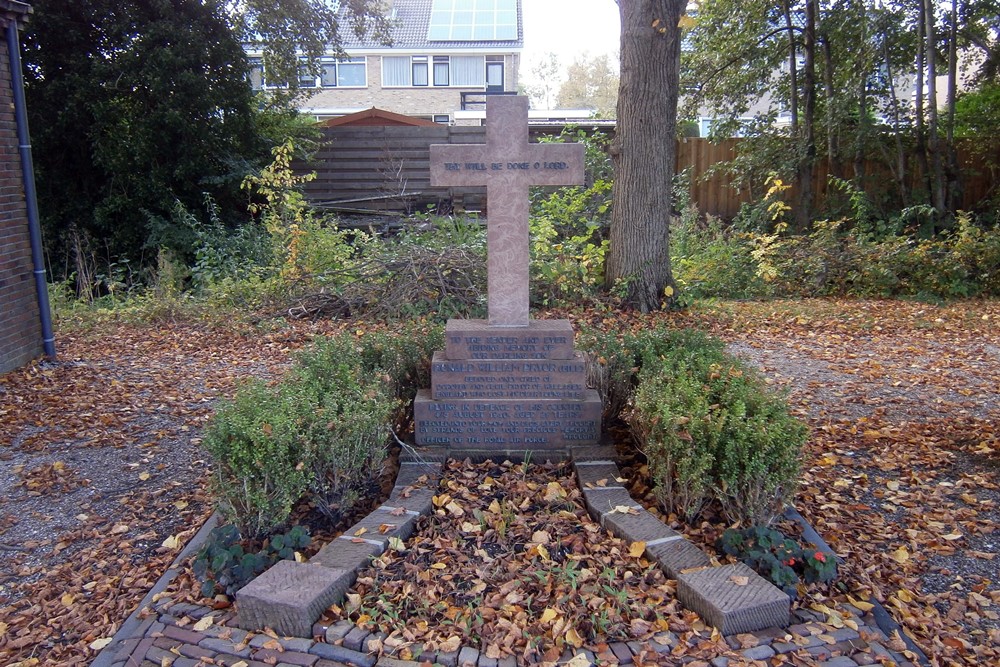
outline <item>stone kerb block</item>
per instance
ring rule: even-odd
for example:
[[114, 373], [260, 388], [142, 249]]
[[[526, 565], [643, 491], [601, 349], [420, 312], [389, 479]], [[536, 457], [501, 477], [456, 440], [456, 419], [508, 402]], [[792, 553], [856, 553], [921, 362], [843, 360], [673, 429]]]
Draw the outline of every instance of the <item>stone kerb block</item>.
[[682, 571], [694, 568], [707, 567], [711, 565], [711, 561], [706, 553], [686, 539], [671, 539], [664, 542], [647, 544], [646, 555], [657, 563], [669, 578], [677, 578]]
[[738, 563], [678, 575], [678, 598], [683, 605], [699, 614], [706, 622], [717, 628], [724, 635], [752, 632], [774, 626], [783, 627], [788, 625], [790, 617], [790, 599], [786, 594], [742, 563]]
[[269, 627], [279, 634], [287, 636], [310, 637], [313, 623], [327, 607], [341, 599], [356, 576], [353, 569], [330, 568], [315, 564], [281, 560], [236, 593], [236, 625], [246, 630], [259, 631]]
[[567, 320], [531, 320], [526, 327], [493, 327], [485, 320], [466, 320], [452, 319], [447, 322], [445, 334], [446, 342], [445, 357], [450, 361], [461, 360], [506, 359], [535, 360], [541, 359], [558, 360], [573, 360], [576, 356], [572, 324]]

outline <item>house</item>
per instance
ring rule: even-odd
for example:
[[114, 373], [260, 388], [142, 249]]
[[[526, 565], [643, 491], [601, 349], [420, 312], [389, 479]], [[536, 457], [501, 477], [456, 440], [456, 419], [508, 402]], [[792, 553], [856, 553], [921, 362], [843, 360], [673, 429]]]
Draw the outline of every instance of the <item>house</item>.
[[[486, 94], [516, 94], [523, 37], [521, 0], [389, 0], [387, 9], [394, 24], [390, 47], [356, 37], [353, 33], [345, 34], [343, 47], [349, 57], [339, 60], [332, 55], [323, 58], [321, 77], [307, 75], [298, 81], [305, 93], [311, 93], [300, 106], [300, 111], [321, 120], [350, 114], [374, 107], [387, 111], [454, 125], [456, 112], [484, 107]], [[255, 88], [267, 88], [269, 84], [260, 64], [259, 54], [250, 52], [253, 69], [251, 78]]]
[[21, 71], [19, 32], [31, 11], [29, 4], [15, 0], [0, 0], [0, 25], [5, 37], [5, 45], [0, 48], [0, 311], [0, 374], [15, 369], [44, 353], [55, 356], [55, 349], [48, 300], [32, 169], [30, 141], [28, 136]]

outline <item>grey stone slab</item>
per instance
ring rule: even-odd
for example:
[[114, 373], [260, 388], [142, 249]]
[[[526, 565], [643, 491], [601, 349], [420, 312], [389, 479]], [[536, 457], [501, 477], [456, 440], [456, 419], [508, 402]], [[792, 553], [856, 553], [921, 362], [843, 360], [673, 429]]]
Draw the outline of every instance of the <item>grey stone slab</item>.
[[570, 452], [573, 460], [578, 462], [597, 461], [615, 461], [618, 457], [616, 449], [612, 446], [599, 444], [597, 445], [575, 445], [570, 448]]
[[462, 647], [459, 652], [458, 659], [458, 667], [476, 667], [479, 659], [479, 651], [470, 647]]
[[402, 507], [406, 510], [416, 512], [422, 515], [428, 514], [432, 508], [432, 499], [435, 494], [436, 488], [410, 487], [394, 487], [389, 499], [385, 504], [397, 507]]
[[371, 633], [363, 628], [357, 627], [353, 627], [344, 638], [343, 646], [351, 650], [358, 651], [362, 651], [365, 645], [365, 641]]
[[621, 665], [628, 665], [634, 663], [634, 657], [627, 644], [620, 642], [615, 642], [610, 645], [610, 649]]
[[459, 651], [455, 650], [456, 651], [444, 652], [438, 652], [437, 659], [438, 663], [447, 667], [457, 667]]
[[[661, 539], [676, 537], [680, 534], [673, 530], [645, 509], [639, 509], [637, 513], [608, 511], [602, 515], [602, 524], [617, 537], [631, 541], [642, 541], [648, 543]], [[598, 493], [591, 491], [587, 493]]]
[[341, 536], [332, 540], [321, 548], [308, 562], [313, 564], [336, 569], [345, 569], [356, 570], [368, 565], [371, 558], [380, 555], [384, 550], [384, 545], [379, 541], [373, 543], [366, 540], [364, 536], [357, 538]]
[[450, 360], [503, 359], [560, 359], [571, 360], [575, 358], [573, 325], [567, 320], [531, 320], [523, 327], [492, 327], [488, 321], [479, 319], [460, 320], [452, 319], [447, 322], [445, 332], [446, 342], [445, 357]]
[[377, 541], [384, 545], [388, 543], [389, 539], [395, 537], [405, 541], [412, 533], [417, 517], [416, 515], [408, 513], [397, 516], [388, 511], [381, 509], [376, 509], [349, 528], [342, 535], [351, 538], [360, 537], [366, 540]]
[[220, 653], [237, 656], [243, 658], [250, 657], [252, 650], [247, 646], [238, 649], [233, 643], [225, 639], [211, 638], [206, 638], [199, 642], [199, 647]]
[[478, 662], [478, 667], [498, 667], [498, 659], [494, 658], [490, 658], [483, 654], [480, 654]]
[[400, 465], [394, 485], [396, 487], [414, 486], [419, 488], [424, 487], [430, 488], [436, 486], [440, 475], [441, 463], [433, 463], [407, 462], [403, 461]]
[[788, 625], [790, 616], [790, 601], [787, 595], [744, 564], [738, 563], [678, 575], [678, 598], [683, 605], [699, 614], [706, 622], [719, 629], [723, 635], [754, 631], [775, 626], [782, 627]]
[[740, 653], [745, 657], [752, 660], [766, 660], [774, 656], [775, 652], [773, 648], [767, 645], [759, 645], [751, 648], [745, 649]]
[[257, 632], [268, 626], [281, 635], [305, 637], [310, 636], [312, 625], [326, 608], [341, 598], [356, 576], [354, 570], [282, 560], [236, 593], [236, 626]]
[[676, 579], [682, 571], [698, 567], [707, 567], [711, 565], [711, 560], [701, 549], [684, 538], [652, 545], [647, 545], [646, 556], [655, 561], [669, 578]]
[[325, 637], [326, 642], [331, 644], [343, 639], [351, 629], [355, 627], [354, 623], [346, 620], [342, 620], [329, 627], [326, 632]]
[[377, 660], [376, 667], [419, 667], [420, 663], [416, 662], [417, 661], [404, 660], [388, 657], [382, 657]]
[[617, 507], [633, 507], [640, 509], [639, 505], [623, 487], [582, 489], [582, 492], [588, 511], [594, 519], [605, 525], [603, 516]]
[[[317, 643], [311, 648], [309, 652], [323, 659], [356, 667], [374, 667], [377, 661], [376, 657], [340, 646], [322, 643]], [[315, 664], [319, 665], [324, 661], [321, 660]]]
[[602, 404], [596, 391], [587, 389], [580, 400], [533, 400], [529, 399], [461, 400], [433, 400], [428, 389], [419, 391], [414, 402], [415, 439], [418, 444], [431, 444], [452, 447], [495, 449], [525, 449], [562, 447], [578, 444], [594, 444], [600, 439]]
[[533, 463], [556, 463], [570, 459], [567, 450], [561, 447], [554, 447], [533, 445], [529, 448], [512, 449], [508, 448], [493, 448], [489, 449], [462, 447], [453, 447], [449, 449], [451, 457], [457, 460], [469, 459], [473, 463], [481, 463], [487, 461], [493, 461], [497, 462], [508, 461], [518, 463], [528, 460]]
[[620, 470], [616, 464], [612, 463], [606, 463], [592, 464], [585, 462], [575, 461], [574, 466], [580, 488], [585, 489], [595, 487], [601, 488], [616, 487], [621, 487], [623, 484], [617, 481], [621, 476]]
[[455, 399], [518, 399], [527, 400], [550, 399], [580, 399], [586, 388], [586, 370], [582, 355], [578, 353], [571, 359], [476, 359], [452, 360], [447, 358], [443, 352], [435, 352], [432, 361], [431, 395], [434, 400]]
[[846, 656], [837, 656], [820, 663], [820, 667], [856, 667], [858, 663]]

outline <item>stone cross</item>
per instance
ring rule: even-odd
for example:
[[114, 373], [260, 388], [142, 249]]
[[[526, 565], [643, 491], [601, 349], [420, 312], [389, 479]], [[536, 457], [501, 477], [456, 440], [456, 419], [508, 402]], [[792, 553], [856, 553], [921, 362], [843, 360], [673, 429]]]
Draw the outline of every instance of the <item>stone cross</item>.
[[584, 150], [581, 144], [531, 144], [528, 135], [528, 98], [521, 96], [492, 95], [486, 98], [486, 144], [434, 145], [430, 146], [430, 177], [432, 186], [486, 186], [488, 207], [487, 247], [488, 291], [489, 326], [528, 327], [529, 236], [528, 231], [529, 204], [528, 191], [529, 185], [571, 185], [584, 183]]

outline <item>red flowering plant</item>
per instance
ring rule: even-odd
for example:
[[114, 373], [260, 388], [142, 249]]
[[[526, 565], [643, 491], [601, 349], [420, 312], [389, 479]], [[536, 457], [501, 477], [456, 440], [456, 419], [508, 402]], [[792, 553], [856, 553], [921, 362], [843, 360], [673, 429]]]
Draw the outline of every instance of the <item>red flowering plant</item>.
[[811, 544], [803, 545], [775, 529], [766, 527], [752, 527], [745, 529], [727, 529], [716, 542], [716, 548], [723, 554], [742, 561], [794, 598], [798, 595], [804, 584], [833, 581], [837, 575], [836, 557], [833, 553], [821, 550]]

